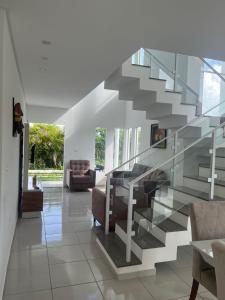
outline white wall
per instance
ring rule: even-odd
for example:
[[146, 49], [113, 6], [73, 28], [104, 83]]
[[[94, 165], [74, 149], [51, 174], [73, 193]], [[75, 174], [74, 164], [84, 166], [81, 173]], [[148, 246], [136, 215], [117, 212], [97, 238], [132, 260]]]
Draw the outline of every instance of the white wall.
[[[106, 150], [106, 155], [105, 170], [108, 171], [113, 168], [114, 132], [114, 128], [134, 128], [141, 127], [141, 151], [142, 151], [150, 147], [150, 142], [151, 124], [158, 122], [153, 120], [146, 120], [146, 113], [142, 111], [134, 111], [132, 108], [132, 103], [128, 101], [122, 101], [118, 99], [117, 92], [113, 91], [105, 90], [103, 83], [102, 83], [86, 97], [55, 122], [59, 124], [65, 125], [65, 142], [64, 159], [65, 167], [67, 167], [70, 159], [87, 159], [91, 161], [91, 166], [94, 167], [95, 163], [95, 131], [96, 127], [103, 127], [107, 129]], [[154, 156], [149, 154], [149, 152], [141, 158], [142, 163], [152, 166], [156, 163], [166, 159], [172, 154], [171, 146], [169, 143], [166, 149], [154, 149], [151, 154], [154, 152]]]
[[17, 217], [18, 193], [18, 176], [19, 154], [19, 138], [12, 137], [12, 97], [23, 104], [23, 94], [20, 82], [16, 64], [8, 26], [6, 16], [4, 11], [0, 9], [0, 123], [0, 175], [0, 300], [2, 296], [10, 249], [14, 233]]
[[67, 109], [63, 108], [55, 107], [39, 106], [35, 105], [26, 105], [27, 112], [26, 116], [27, 118], [27, 122], [32, 123], [44, 123], [48, 124], [53, 123], [60, 117], [64, 114], [66, 113]]
[[65, 126], [65, 140], [64, 161], [66, 168], [70, 159], [87, 159], [91, 161], [91, 166], [94, 167], [95, 163], [95, 131], [96, 127], [103, 127], [107, 129], [106, 149], [109, 154], [106, 158], [106, 170], [111, 169], [112, 165], [111, 158], [113, 143], [113, 138], [114, 128], [123, 128], [125, 125], [125, 102], [118, 100], [117, 92], [104, 89], [104, 84], [102, 83], [82, 100], [55, 122]]

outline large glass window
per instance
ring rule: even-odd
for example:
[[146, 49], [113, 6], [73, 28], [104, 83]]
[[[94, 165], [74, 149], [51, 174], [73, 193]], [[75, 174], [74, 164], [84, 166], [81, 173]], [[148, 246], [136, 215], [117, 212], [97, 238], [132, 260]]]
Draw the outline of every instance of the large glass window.
[[114, 167], [116, 167], [123, 163], [124, 159], [123, 160], [124, 156], [124, 129], [118, 128], [115, 129], [114, 140]]
[[[203, 67], [202, 86], [202, 104], [203, 108], [202, 109], [203, 113], [211, 108], [211, 107], [216, 105], [225, 100], [225, 93], [224, 82], [220, 79], [218, 75], [213, 72], [205, 63]], [[224, 77], [225, 77], [225, 62], [210, 59], [206, 59], [209, 64], [218, 72]]]
[[106, 132], [106, 128], [102, 128], [98, 127], [96, 129], [95, 146], [95, 159], [96, 167], [102, 170], [104, 169], [105, 163], [105, 150]]
[[[135, 128], [134, 143], [134, 155], [136, 155], [140, 153], [141, 151], [141, 127], [137, 127], [139, 128]], [[138, 158], [139, 160], [138, 156], [135, 160], [135, 162], [138, 162]]]

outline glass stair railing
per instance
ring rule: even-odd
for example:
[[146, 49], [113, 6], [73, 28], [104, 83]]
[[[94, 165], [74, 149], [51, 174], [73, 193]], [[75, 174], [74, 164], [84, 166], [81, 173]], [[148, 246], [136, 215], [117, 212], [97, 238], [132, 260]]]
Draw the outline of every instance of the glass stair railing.
[[[126, 260], [130, 262], [131, 250], [131, 241], [136, 238], [144, 232], [154, 233], [158, 226], [162, 231], [187, 231], [187, 221], [189, 213], [189, 204], [197, 199], [201, 201], [216, 199], [221, 200], [222, 198], [215, 189], [215, 185], [224, 183], [216, 179], [215, 173], [216, 169], [216, 152], [225, 146], [224, 124], [225, 120], [225, 101], [221, 101], [222, 95], [214, 101], [215, 95], [209, 98], [210, 94], [199, 87], [204, 68], [210, 71], [222, 87], [225, 82], [222, 75], [212, 66], [208, 60], [172, 54], [167, 62], [160, 57], [156, 51], [142, 49], [132, 57], [132, 63], [138, 65], [149, 66], [150, 78], [166, 79], [168, 90], [182, 94], [182, 103], [196, 105], [199, 114], [204, 106], [205, 112], [184, 126], [130, 159], [111, 171], [107, 175], [105, 224], [105, 233], [109, 234], [110, 203], [116, 198], [127, 206], [127, 215], [125, 220], [126, 226]], [[197, 71], [199, 77], [192, 78], [193, 84], [188, 86], [192, 79], [185, 78], [184, 74], [179, 74], [179, 66], [185, 62], [191, 72]], [[200, 163], [204, 164], [207, 161], [208, 171], [202, 175], [199, 170]], [[207, 101], [207, 105], [202, 106], [203, 94]]]
[[[184, 232], [188, 230], [189, 203], [190, 204], [196, 201], [221, 200], [225, 200], [225, 194], [223, 199], [221, 193], [224, 193], [225, 189], [225, 181], [217, 180], [216, 171], [216, 154], [218, 149], [225, 148], [224, 122], [206, 132], [201, 136], [182, 148], [181, 150], [174, 154], [169, 155], [163, 159], [158, 159], [151, 160], [151, 155], [138, 162], [131, 171], [124, 169], [118, 170], [109, 177], [109, 182], [112, 188], [109, 194], [113, 201], [119, 201], [127, 206], [127, 215], [124, 221], [126, 224], [126, 241], [125, 241], [127, 253], [126, 259], [129, 263], [131, 252], [131, 245], [132, 239], [138, 238], [138, 230], [134, 231], [135, 223], [138, 228], [144, 228], [145, 231], [154, 236], [160, 230], [166, 233], [175, 232]], [[203, 177], [199, 176], [199, 162], [198, 157], [208, 153], [210, 161], [208, 176]], [[224, 189], [224, 191], [221, 192], [221, 185]], [[106, 213], [109, 213], [106, 208]]]
[[196, 115], [200, 116], [202, 112], [206, 112], [224, 99], [225, 83], [225, 62], [209, 59], [201, 58], [151, 49], [144, 49], [142, 48], [132, 56], [132, 65], [147, 66], [149, 67], [149, 78], [153, 78], [166, 80], [166, 89], [169, 91], [181, 93], [182, 97], [182, 104], [196, 105]]

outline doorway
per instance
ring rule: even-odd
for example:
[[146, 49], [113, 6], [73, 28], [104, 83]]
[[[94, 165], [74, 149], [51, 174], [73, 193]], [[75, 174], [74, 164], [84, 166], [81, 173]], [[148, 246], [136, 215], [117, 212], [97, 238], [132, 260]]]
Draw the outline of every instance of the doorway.
[[29, 127], [29, 145], [30, 157], [29, 170], [28, 174], [30, 179], [35, 177], [37, 181], [44, 187], [63, 187], [64, 161], [64, 126], [51, 124], [35, 123], [31, 123]]
[[96, 183], [99, 185], [104, 185], [105, 175], [105, 161], [106, 141], [106, 135], [107, 131], [106, 128], [98, 127], [96, 128], [95, 141], [95, 161], [96, 179]]

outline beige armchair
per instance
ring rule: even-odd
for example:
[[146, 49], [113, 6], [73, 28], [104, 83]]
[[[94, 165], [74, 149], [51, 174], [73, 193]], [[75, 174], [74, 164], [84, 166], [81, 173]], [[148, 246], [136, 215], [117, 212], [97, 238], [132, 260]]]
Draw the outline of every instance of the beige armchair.
[[215, 265], [216, 280], [217, 286], [217, 294], [218, 300], [225, 300], [225, 243], [223, 242], [217, 241], [212, 244], [213, 253]]
[[[191, 211], [191, 216], [192, 238], [193, 241], [204, 240], [209, 240], [214, 239], [225, 238], [225, 202], [211, 201], [213, 202], [196, 203], [192, 204]], [[216, 280], [215, 269], [207, 263], [205, 261], [202, 257], [200, 253], [195, 249], [193, 251], [193, 268], [192, 272], [193, 278], [192, 290], [191, 291], [190, 300], [194, 300], [196, 299], [199, 283], [209, 290], [213, 295], [217, 296]]]

